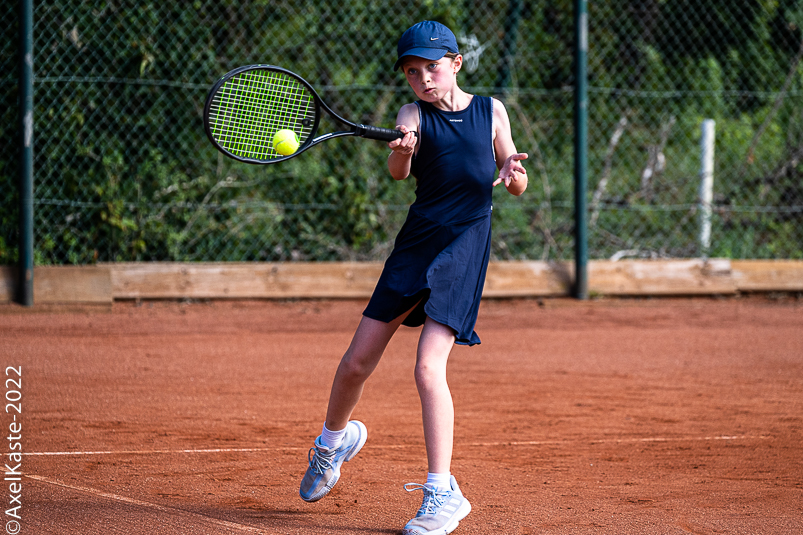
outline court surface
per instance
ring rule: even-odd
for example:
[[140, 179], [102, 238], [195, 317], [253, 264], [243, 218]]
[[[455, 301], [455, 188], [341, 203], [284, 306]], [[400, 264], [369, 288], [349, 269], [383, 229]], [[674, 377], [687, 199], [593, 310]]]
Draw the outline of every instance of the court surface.
[[[297, 495], [312, 441], [320, 431], [333, 374], [358, 322], [366, 301], [222, 302], [121, 302], [107, 307], [0, 307], [0, 352], [4, 369], [21, 366], [22, 489], [19, 512], [22, 534], [303, 534], [398, 533], [420, 505], [422, 494], [404, 492], [403, 483], [424, 481], [426, 468], [419, 405], [413, 377], [414, 353], [419, 329], [402, 328], [392, 341], [353, 416], [368, 425], [369, 441], [358, 457], [343, 466], [343, 477], [330, 495], [314, 505], [305, 503]], [[483, 301], [477, 330], [484, 343], [471, 348], [456, 346], [450, 358], [449, 379], [457, 411], [453, 471], [474, 508], [454, 534], [792, 534], [803, 530], [803, 300], [784, 296], [717, 299]], [[6, 406], [2, 426], [7, 436], [15, 412]], [[0, 443], [5, 458], [17, 440]], [[6, 395], [15, 385], [5, 382]]]

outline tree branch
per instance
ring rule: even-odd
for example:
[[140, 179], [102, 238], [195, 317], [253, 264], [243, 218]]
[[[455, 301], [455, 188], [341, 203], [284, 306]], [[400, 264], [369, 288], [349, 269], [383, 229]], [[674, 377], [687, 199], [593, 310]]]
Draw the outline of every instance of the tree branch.
[[606, 190], [611, 171], [613, 156], [628, 123], [627, 115], [622, 115], [618, 122], [615, 130], [610, 139], [606, 155], [603, 171], [592, 199], [591, 208], [591, 214], [589, 226], [594, 228], [599, 215], [599, 205], [602, 197]]
[[760, 139], [779, 110], [785, 98], [789, 88], [803, 56], [803, 39], [801, 39], [800, 47], [792, 63], [781, 91], [776, 98], [775, 102], [772, 109], [763, 122], [753, 138], [747, 153], [747, 164], [752, 164], [754, 161], [754, 152]]

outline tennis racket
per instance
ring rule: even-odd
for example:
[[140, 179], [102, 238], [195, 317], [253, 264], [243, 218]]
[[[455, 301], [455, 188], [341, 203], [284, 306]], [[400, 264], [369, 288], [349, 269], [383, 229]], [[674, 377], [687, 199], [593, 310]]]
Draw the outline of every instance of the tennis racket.
[[[345, 136], [356, 136], [389, 142], [404, 136], [401, 131], [353, 123], [343, 118], [326, 105], [308, 82], [293, 72], [272, 65], [251, 65], [237, 68], [227, 73], [214, 84], [206, 100], [203, 117], [206, 134], [218, 150], [235, 160], [255, 164], [268, 164], [280, 162], [299, 155], [311, 147], [329, 139]], [[298, 137], [300, 145], [296, 151], [289, 155], [281, 155], [275, 149], [272, 142], [274, 134], [280, 130], [292, 130]], [[316, 136], [322, 110], [350, 129]]]

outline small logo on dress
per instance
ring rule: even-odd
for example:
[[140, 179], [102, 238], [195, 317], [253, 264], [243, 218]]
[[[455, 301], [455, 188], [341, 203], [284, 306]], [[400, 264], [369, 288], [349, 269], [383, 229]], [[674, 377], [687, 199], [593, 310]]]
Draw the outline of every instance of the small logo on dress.
[[461, 123], [463, 122], [463, 119], [449, 119], [450, 122]]

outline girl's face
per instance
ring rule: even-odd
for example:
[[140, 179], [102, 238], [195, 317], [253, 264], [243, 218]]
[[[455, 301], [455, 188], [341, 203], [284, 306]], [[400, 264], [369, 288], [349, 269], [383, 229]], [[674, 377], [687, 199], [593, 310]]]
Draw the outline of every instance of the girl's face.
[[402, 68], [408, 82], [419, 99], [431, 103], [443, 99], [445, 95], [449, 93], [456, 84], [456, 75], [462, 65], [462, 55], [452, 59], [445, 57], [438, 60], [429, 60], [417, 57], [411, 57], [405, 61]]

